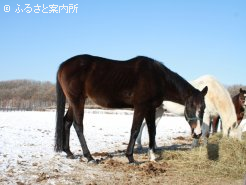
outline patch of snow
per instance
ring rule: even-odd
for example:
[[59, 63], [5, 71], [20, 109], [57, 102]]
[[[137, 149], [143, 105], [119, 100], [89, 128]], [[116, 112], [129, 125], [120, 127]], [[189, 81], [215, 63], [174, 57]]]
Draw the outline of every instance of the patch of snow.
[[[30, 183], [36, 181], [32, 180], [38, 178], [36, 174], [31, 174], [27, 180], [25, 175], [21, 175], [24, 173], [30, 172], [35, 169], [43, 169], [39, 171], [57, 170], [67, 172], [74, 169], [70, 167], [73, 163], [79, 162], [76, 160], [67, 160], [64, 153], [58, 154], [54, 152], [55, 112], [0, 112], [0, 175], [0, 184], [16, 184], [16, 181]], [[86, 110], [84, 118], [84, 131], [86, 140], [91, 153], [98, 152], [112, 152], [126, 149], [129, 140], [132, 121], [132, 111], [124, 110], [119, 110], [115, 111], [109, 110]], [[189, 126], [183, 117], [166, 117], [164, 116], [158, 125], [156, 139], [158, 146], [169, 145], [175, 137], [181, 136], [185, 137], [190, 135], [190, 128]], [[81, 155], [82, 151], [76, 134], [72, 126], [71, 132], [70, 143], [71, 150], [76, 155]], [[143, 132], [143, 138], [142, 142], [146, 147], [148, 144], [148, 135], [146, 127]]]

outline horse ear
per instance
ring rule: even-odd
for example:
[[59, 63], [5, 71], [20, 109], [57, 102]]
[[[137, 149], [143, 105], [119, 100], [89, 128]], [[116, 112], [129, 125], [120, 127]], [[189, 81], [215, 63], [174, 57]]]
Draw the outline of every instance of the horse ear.
[[203, 95], [204, 97], [206, 95], [208, 91], [208, 87], [206, 85], [201, 92]]
[[241, 94], [243, 91], [241, 87], [239, 91]]

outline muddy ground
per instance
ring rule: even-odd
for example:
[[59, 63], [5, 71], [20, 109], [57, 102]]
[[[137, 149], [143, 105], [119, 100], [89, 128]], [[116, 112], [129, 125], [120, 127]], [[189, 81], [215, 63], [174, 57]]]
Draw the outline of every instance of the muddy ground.
[[42, 160], [42, 157], [38, 156], [33, 156], [35, 162], [22, 160], [22, 156], [19, 156], [15, 166], [9, 166], [4, 173], [0, 173], [0, 184], [16, 184], [20, 185], [43, 184], [57, 184], [61, 185], [70, 184], [101, 185], [108, 184], [162, 184], [172, 185], [176, 184], [189, 185], [195, 184], [208, 185], [242, 185], [244, 180], [229, 179], [226, 177], [211, 178], [205, 175], [194, 178], [194, 175], [192, 178], [186, 175], [177, 169], [167, 161], [162, 159], [162, 155], [165, 155], [164, 150], [173, 150], [182, 147], [186, 150], [189, 150], [189, 145], [180, 143], [164, 148], [160, 148], [157, 152], [159, 157], [156, 162], [149, 162], [146, 148], [141, 152], [136, 150], [134, 155], [139, 164], [137, 165], [128, 164], [127, 158], [124, 155], [124, 150], [118, 150], [112, 153], [103, 152], [99, 153], [93, 153], [93, 156], [98, 160], [99, 164], [88, 164], [85, 158], [78, 155], [75, 159], [67, 159], [64, 154], [56, 154], [48, 160]]
[[[215, 184], [220, 185], [243, 185], [243, 178], [237, 180], [226, 177], [209, 176], [199, 173], [199, 169], [195, 170], [199, 176], [184, 173], [184, 169], [179, 169], [169, 161], [165, 157], [170, 150], [190, 150], [190, 129], [184, 118], [178, 117], [170, 117], [164, 116], [158, 126], [157, 140], [159, 157], [155, 163], [149, 162], [147, 154], [147, 143], [143, 141], [144, 149], [142, 152], [134, 151], [134, 158], [141, 163], [138, 165], [129, 165], [127, 159], [124, 154], [129, 138], [129, 133], [131, 125], [132, 115], [118, 114], [103, 114], [87, 113], [85, 117], [85, 126], [87, 137], [87, 142], [94, 157], [100, 161], [98, 165], [88, 164], [84, 158], [80, 156], [82, 152], [76, 134], [72, 128], [71, 133], [71, 149], [77, 157], [76, 159], [67, 159], [64, 153], [54, 153], [54, 128], [55, 112], [2, 112], [0, 115], [0, 185], [12, 185], [16, 184], [21, 185], [31, 185], [35, 184], [42, 185], [47, 185], [86, 184], [98, 185], [111, 184], [162, 184], [173, 185], [177, 184], [188, 185], [196, 184], [207, 185]], [[102, 120], [105, 124], [99, 124]]]

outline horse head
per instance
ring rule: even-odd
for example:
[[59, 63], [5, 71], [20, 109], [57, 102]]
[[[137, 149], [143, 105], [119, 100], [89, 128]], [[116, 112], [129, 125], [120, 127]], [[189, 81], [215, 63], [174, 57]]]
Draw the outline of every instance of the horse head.
[[246, 90], [244, 90], [241, 88], [240, 87], [239, 94], [239, 102], [242, 107], [245, 107], [246, 105], [245, 99], [246, 97]]
[[202, 91], [198, 91], [189, 97], [188, 98], [185, 103], [185, 108], [184, 113], [185, 117], [191, 128], [192, 137], [196, 139], [200, 138], [200, 137], [202, 134], [201, 126], [203, 122], [203, 116], [205, 107], [205, 102], [204, 98], [207, 93], [208, 89], [207, 85], [206, 87], [204, 87]]

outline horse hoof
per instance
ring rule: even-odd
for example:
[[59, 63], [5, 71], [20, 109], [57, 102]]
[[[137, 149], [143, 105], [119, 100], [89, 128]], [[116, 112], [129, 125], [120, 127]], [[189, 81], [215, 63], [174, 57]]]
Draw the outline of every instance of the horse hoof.
[[97, 160], [93, 160], [95, 159], [88, 161], [88, 164], [95, 165], [99, 163], [99, 161]]
[[66, 158], [69, 159], [75, 159], [75, 157], [72, 153], [72, 155], [67, 155]]
[[141, 146], [139, 147], [137, 147], [137, 153], [142, 153], [143, 151], [143, 147]]
[[140, 165], [141, 163], [142, 162], [134, 161], [133, 162], [129, 162], [129, 165], [136, 166]]
[[148, 155], [149, 159], [151, 162], [155, 162], [156, 161], [156, 157], [154, 152], [153, 149], [149, 149], [148, 151]]

